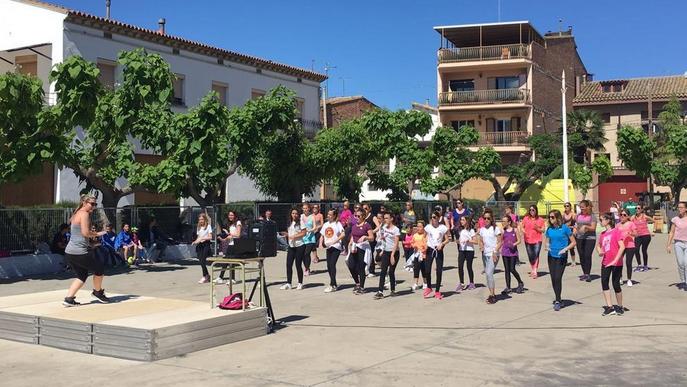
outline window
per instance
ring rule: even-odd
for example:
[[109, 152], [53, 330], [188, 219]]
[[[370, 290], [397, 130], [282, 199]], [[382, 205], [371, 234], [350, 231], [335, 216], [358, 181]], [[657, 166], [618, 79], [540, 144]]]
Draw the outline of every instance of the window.
[[474, 128], [475, 128], [475, 121], [473, 120], [459, 120], [455, 121], [451, 121], [451, 125], [455, 130], [459, 130], [461, 127], [466, 126], [470, 126]]
[[184, 83], [185, 77], [180, 74], [175, 74], [175, 78], [173, 82], [173, 91], [174, 91], [172, 103], [179, 106], [184, 105]]
[[611, 117], [610, 113], [603, 113], [602, 112], [601, 117], [603, 121], [603, 122], [607, 124], [610, 123], [610, 117]]
[[100, 83], [106, 88], [110, 89], [114, 89], [115, 83], [115, 78], [116, 62], [108, 60], [102, 59], [98, 59], [97, 63], [97, 67], [100, 71], [99, 78]]
[[474, 82], [471, 78], [467, 80], [453, 80], [449, 81], [449, 91], [473, 91], [474, 89]]
[[304, 99], [300, 98], [296, 98], [295, 102], [296, 104], [296, 108], [298, 112], [296, 118], [302, 121], [304, 116], [303, 111], [304, 113]]
[[254, 100], [258, 98], [260, 98], [266, 95], [266, 92], [262, 90], [256, 89], [252, 89], [251, 95], [251, 99]]
[[603, 84], [605, 85], [602, 85], [602, 91], [605, 93], [611, 92], [611, 85], [607, 84]]
[[212, 91], [216, 92], [218, 94], [220, 103], [223, 105], [227, 106], [227, 93], [228, 85], [224, 84], [224, 83], [212, 81]]
[[507, 89], [518, 88], [520, 85], [520, 81], [519, 77], [497, 77], [496, 80], [496, 89]]
[[625, 84], [625, 82], [614, 82], [612, 83], [603, 83], [601, 84], [602, 90], [604, 93], [617, 92], [622, 92]]
[[496, 123], [495, 127], [495, 131], [500, 132], [505, 132], [510, 131], [512, 130], [511, 121], [510, 119], [505, 120], [501, 119], [497, 119], [495, 123]]
[[21, 74], [26, 75], [37, 76], [37, 55], [24, 55], [15, 57], [15, 62], [17, 66], [17, 71]]

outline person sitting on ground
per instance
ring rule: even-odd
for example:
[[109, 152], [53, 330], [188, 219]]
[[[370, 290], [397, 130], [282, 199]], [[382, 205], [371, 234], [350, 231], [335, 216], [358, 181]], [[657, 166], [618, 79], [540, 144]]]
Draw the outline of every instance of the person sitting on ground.
[[137, 254], [137, 246], [134, 244], [130, 234], [130, 225], [125, 223], [122, 227], [122, 229], [117, 236], [115, 240], [115, 248], [117, 252], [121, 251], [122, 257], [127, 263], [130, 254], [135, 257]]
[[105, 229], [105, 234], [100, 237], [101, 249], [100, 249], [102, 254], [104, 263], [107, 264], [111, 261], [111, 265], [116, 267], [121, 259], [122, 263], [125, 263], [116, 252], [115, 245], [116, 234], [114, 233], [113, 228], [111, 224], [106, 224]]
[[137, 227], [132, 227], [131, 229], [132, 237], [132, 241], [134, 244], [136, 252], [134, 254], [133, 260], [135, 264], [140, 261], [144, 262], [148, 262], [146, 255], [146, 250], [141, 241], [139, 236]]
[[65, 255], [65, 249], [69, 241], [70, 236], [69, 231], [70, 226], [67, 224], [61, 224], [58, 229], [57, 233], [54, 236], [50, 248], [52, 253], [56, 254]]

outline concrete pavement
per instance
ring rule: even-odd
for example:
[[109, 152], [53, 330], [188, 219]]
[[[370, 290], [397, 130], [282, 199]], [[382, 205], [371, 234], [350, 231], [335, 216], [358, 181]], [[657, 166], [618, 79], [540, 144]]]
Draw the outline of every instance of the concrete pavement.
[[[0, 378], [6, 386], [25, 386], [48, 383], [52, 386], [193, 385], [212, 383], [253, 386], [290, 385], [456, 386], [463, 385], [687, 385], [687, 293], [672, 286], [677, 280], [675, 258], [664, 251], [666, 235], [657, 235], [650, 247], [650, 265], [656, 269], [632, 276], [639, 284], [623, 288], [626, 306], [631, 310], [623, 316], [601, 316], [602, 299], [599, 278], [590, 283], [578, 282], [580, 267], [567, 267], [563, 285], [563, 298], [569, 301], [563, 310], [554, 313], [551, 308], [553, 295], [548, 274], [531, 281], [527, 275], [529, 265], [518, 266], [528, 291], [487, 306], [485, 288], [458, 294], [452, 293], [458, 279], [455, 243], [447, 247], [443, 280], [446, 299], [422, 299], [420, 292], [410, 292], [411, 274], [397, 268], [399, 297], [373, 301], [373, 291], [357, 296], [351, 292], [352, 280], [341, 258], [337, 278], [344, 289], [328, 295], [322, 292], [329, 279], [323, 262], [313, 266], [317, 273], [305, 279], [306, 287], [303, 291], [277, 289], [285, 278], [284, 253], [267, 262], [269, 289], [277, 318], [287, 321], [276, 333], [257, 339], [227, 345], [153, 363], [140, 363], [0, 340]], [[201, 270], [193, 261], [176, 264], [162, 264], [129, 272], [118, 272], [106, 278], [105, 288], [112, 292], [206, 301], [210, 285], [196, 285]], [[66, 288], [72, 279], [65, 275], [51, 278], [5, 282], [0, 285], [0, 296]], [[484, 284], [481, 261], [475, 260], [476, 282]], [[497, 291], [505, 287], [503, 272], [496, 275]], [[379, 279], [367, 278], [367, 288], [376, 287]], [[599, 273], [599, 260], [596, 256], [592, 272]], [[545, 262], [539, 271], [547, 271]]]

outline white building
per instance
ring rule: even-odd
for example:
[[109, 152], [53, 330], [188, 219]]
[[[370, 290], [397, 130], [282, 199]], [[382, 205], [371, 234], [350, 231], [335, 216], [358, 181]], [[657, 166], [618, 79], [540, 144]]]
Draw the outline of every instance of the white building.
[[[439, 118], [437, 109], [427, 104], [413, 103], [412, 110], [417, 110], [425, 112], [429, 114], [432, 120], [432, 126], [429, 132], [424, 136], [416, 136], [416, 139], [422, 143], [427, 144], [431, 141], [437, 129], [441, 125]], [[380, 190], [373, 186], [369, 180], [365, 180], [362, 186], [358, 201], [383, 201], [388, 200], [388, 195], [392, 192], [389, 190]], [[411, 200], [438, 200], [438, 195], [431, 195], [423, 193], [417, 187], [411, 194]], [[388, 161], [388, 169], [390, 173], [395, 170], [396, 162], [395, 158]], [[436, 167], [434, 175], [438, 174], [438, 170]]]
[[[33, 0], [0, 0], [0, 73], [15, 71], [35, 75], [43, 81], [48, 103], [54, 102], [53, 86], [47, 81], [50, 69], [70, 56], [79, 55], [97, 64], [101, 72], [101, 82], [114, 85], [121, 80], [121, 70], [116, 63], [118, 53], [142, 47], [151, 53], [160, 54], [170, 65], [177, 78], [174, 89], [175, 110], [180, 111], [197, 104], [211, 90], [217, 91], [222, 101], [228, 106], [242, 105], [249, 100], [260, 96], [278, 85], [283, 85], [297, 93], [297, 103], [306, 132], [311, 134], [320, 128], [319, 107], [320, 83], [327, 78], [322, 74], [192, 41], [164, 33], [164, 23], [155, 31]], [[0, 198], [7, 204], [28, 205], [78, 200], [78, 193], [82, 187], [71, 170], [47, 166], [42, 175], [31, 177], [21, 184], [0, 188]], [[236, 175], [227, 180], [227, 201], [266, 199], [247, 178]], [[134, 195], [121, 199], [119, 206], [158, 200], [146, 195]], [[141, 160], [155, 161], [156, 156], [139, 150]]]

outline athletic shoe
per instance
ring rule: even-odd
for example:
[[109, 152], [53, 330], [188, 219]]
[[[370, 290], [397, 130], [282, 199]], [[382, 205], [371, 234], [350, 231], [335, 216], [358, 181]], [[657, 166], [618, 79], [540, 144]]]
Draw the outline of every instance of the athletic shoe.
[[490, 295], [487, 299], [487, 301], [486, 299], [487, 304], [495, 304], [496, 302], [496, 301], [495, 297]]
[[442, 292], [436, 291], [434, 294], [434, 296], [435, 298], [440, 300], [444, 298], [443, 297], [441, 293]]
[[634, 268], [633, 271], [634, 272], [641, 272], [643, 268], [641, 267], [643, 266], [638, 266]]
[[309, 276], [310, 275], [310, 271], [306, 269], [304, 272], [305, 277], [306, 276]]
[[591, 275], [587, 275], [585, 281], [587, 282], [591, 282], [592, 280]]
[[422, 289], [425, 290], [423, 289], [427, 289], [427, 284], [425, 283], [422, 284]]
[[372, 273], [368, 273], [367, 275], [367, 279], [368, 278], [376, 277], [376, 274]]
[[64, 307], [72, 307], [81, 305], [79, 302], [75, 301], [75, 297], [65, 297], [62, 303]]
[[645, 272], [650, 270], [651, 269], [647, 266], [643, 266], [643, 267], [642, 271]]
[[523, 285], [522, 283], [518, 285], [514, 292], [517, 294], [520, 294], [524, 293], [524, 283]]
[[313, 263], [315, 263], [315, 264], [319, 263], [320, 260], [319, 257], [315, 256], [317, 257], [313, 258]]
[[375, 301], [376, 300], [379, 300], [384, 298], [384, 296], [382, 292], [378, 291], [374, 296]]
[[555, 301], [553, 305], [553, 310], [556, 311], [560, 311], [561, 307], [561, 303], [559, 301]]
[[633, 285], [633, 281], [631, 280], [627, 280], [626, 284], [628, 287], [632, 287]]
[[209, 277], [205, 276], [203, 276], [198, 282], [199, 284], [208, 283], [209, 281]]
[[290, 283], [286, 283], [284, 284], [278, 289], [283, 290], [288, 290], [292, 289], [292, 287]]
[[615, 311], [614, 307], [604, 306], [604, 310], [602, 314], [602, 316], [612, 315], [616, 315], [616, 311]]
[[365, 289], [361, 287], [358, 287], [356, 291], [355, 292], [356, 295], [361, 295], [365, 293]]
[[221, 278], [219, 277], [214, 280], [215, 285], [216, 284], [222, 284], [226, 282]]
[[467, 288], [468, 290], [472, 290], [476, 289], [476, 287], [474, 283], [470, 283]]
[[614, 309], [617, 315], [622, 316], [624, 313], [624, 307], [622, 306], [614, 306]]
[[683, 290], [687, 287], [687, 284], [685, 283], [678, 283], [676, 286], [678, 289]]
[[393, 290], [391, 291], [390, 292], [390, 297], [396, 297], [397, 295], [397, 293]]
[[296, 289], [297, 290], [303, 290], [303, 284], [299, 283], [298, 282]]
[[425, 288], [423, 293], [423, 297], [426, 298], [431, 298], [432, 296], [432, 290], [429, 288]]
[[511, 289], [510, 288], [506, 288], [500, 293], [503, 295], [509, 295], [507, 294], [511, 293]]
[[463, 289], [463, 285], [462, 283], [458, 283], [458, 284], [455, 290], [456, 293], [461, 293], [461, 292]]
[[582, 281], [586, 279], [586, 275], [583, 274], [583, 275], [578, 276], [578, 278], [581, 282]]
[[416, 291], [419, 287], [420, 286], [416, 283], [415, 283], [411, 286], [411, 290]]
[[98, 299], [100, 303], [108, 303], [111, 301], [110, 300], [105, 294], [104, 289], [102, 289], [98, 291], [94, 290], [92, 291], [92, 295]]
[[334, 288], [332, 286], [328, 286], [324, 289], [324, 293], [330, 293], [334, 291]]
[[388, 290], [390, 289], [390, 282], [386, 282], [384, 286], [385, 289]]

